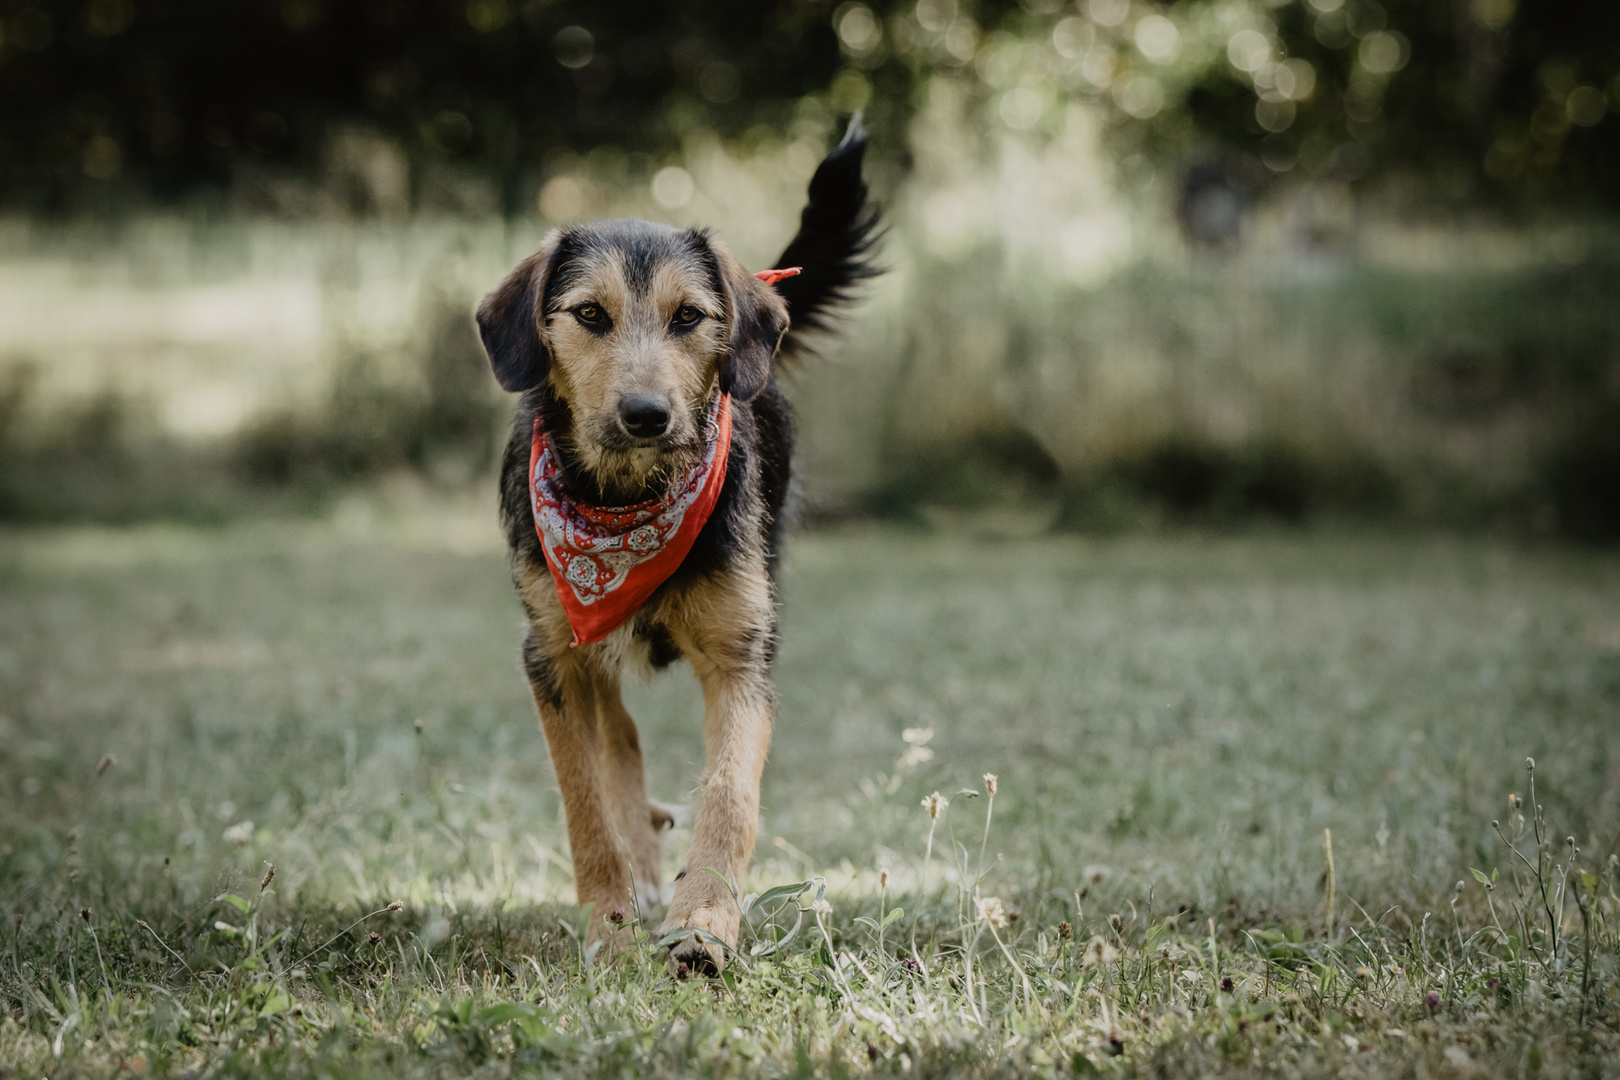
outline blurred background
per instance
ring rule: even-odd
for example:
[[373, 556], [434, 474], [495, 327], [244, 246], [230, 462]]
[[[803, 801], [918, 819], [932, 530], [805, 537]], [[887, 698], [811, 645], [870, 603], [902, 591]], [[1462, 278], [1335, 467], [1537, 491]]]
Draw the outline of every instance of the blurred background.
[[1620, 517], [1620, 5], [1499, 0], [906, 0], [899, 2], [633, 0], [609, 6], [554, 0], [0, 0], [0, 519], [16, 522], [174, 518], [196, 521], [322, 509], [367, 484], [446, 492], [486, 489], [509, 410], [488, 374], [469, 315], [477, 299], [556, 222], [621, 214], [715, 226], [751, 267], [768, 266], [794, 230], [807, 179], [851, 112], [862, 109], [874, 134], [868, 173], [889, 225], [881, 277], [824, 358], [790, 380], [802, 426], [803, 513], [813, 521], [872, 514], [1020, 532], [1149, 528], [1165, 523], [1370, 519], [1615, 541]]

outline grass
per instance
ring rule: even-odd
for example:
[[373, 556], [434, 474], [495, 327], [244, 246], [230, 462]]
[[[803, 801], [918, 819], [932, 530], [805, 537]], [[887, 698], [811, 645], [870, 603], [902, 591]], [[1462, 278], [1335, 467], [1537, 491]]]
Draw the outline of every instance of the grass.
[[[1005, 1075], [1618, 1075], [1620, 942], [1614, 861], [1620, 817], [1620, 561], [1610, 555], [1435, 536], [1289, 532], [1010, 540], [858, 528], [799, 536], [786, 563], [781, 705], [740, 954], [720, 981], [675, 981], [650, 940], [610, 964], [581, 946], [558, 797], [517, 662], [519, 623], [487, 507], [422, 506], [397, 496], [346, 501], [327, 522], [15, 531], [0, 536], [0, 1076]], [[702, 760], [697, 689], [683, 672], [633, 691], [654, 796], [681, 801]], [[668, 865], [690, 837], [676, 828]]]

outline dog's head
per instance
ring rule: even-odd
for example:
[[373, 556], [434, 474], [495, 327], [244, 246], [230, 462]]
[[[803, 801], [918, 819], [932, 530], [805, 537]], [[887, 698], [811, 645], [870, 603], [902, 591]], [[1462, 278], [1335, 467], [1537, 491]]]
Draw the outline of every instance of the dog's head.
[[699, 229], [682, 230], [628, 219], [558, 228], [481, 303], [476, 319], [496, 377], [506, 391], [525, 391], [545, 384], [566, 405], [573, 427], [566, 436], [578, 461], [604, 488], [621, 490], [651, 482], [694, 457], [701, 447], [701, 416], [715, 385], [738, 401], [749, 401], [768, 384], [774, 354], [788, 326], [787, 306], [775, 290], [748, 274], [722, 244]]

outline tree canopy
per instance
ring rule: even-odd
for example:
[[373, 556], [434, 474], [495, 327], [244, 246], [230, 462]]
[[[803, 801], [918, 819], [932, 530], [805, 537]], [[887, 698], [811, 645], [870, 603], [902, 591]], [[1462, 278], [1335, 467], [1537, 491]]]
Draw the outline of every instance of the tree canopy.
[[829, 0], [622, 0], [611, 5], [549, 0], [0, 0], [0, 202], [15, 209], [61, 211], [180, 199], [229, 186], [245, 173], [312, 174], [330, 156], [334, 132], [353, 129], [387, 141], [406, 162], [400, 197], [409, 203], [411, 178], [436, 162], [493, 180], [506, 213], [527, 211], [550, 154], [607, 146], [654, 155], [671, 152], [695, 128], [735, 136], [757, 128], [788, 130], [808, 105], [824, 114], [865, 105], [880, 135], [897, 144], [919, 87], [936, 76], [960, 81], [984, 103], [986, 123], [1039, 133], [1074, 99], [1099, 105], [1118, 149], [1174, 168], [1209, 157], [1247, 165], [1260, 180], [1297, 171], [1355, 182], [1402, 173], [1439, 199], [1617, 203], [1620, 192], [1620, 4], [1486, 0], [1090, 0], [888, 0], [835, 4]]

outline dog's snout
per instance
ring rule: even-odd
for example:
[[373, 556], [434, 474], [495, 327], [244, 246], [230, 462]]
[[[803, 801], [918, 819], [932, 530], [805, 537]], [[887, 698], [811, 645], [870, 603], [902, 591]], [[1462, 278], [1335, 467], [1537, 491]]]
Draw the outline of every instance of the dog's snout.
[[670, 412], [656, 399], [648, 396], [638, 395], [624, 399], [620, 406], [620, 417], [627, 431], [636, 438], [653, 438], [663, 435], [669, 426]]

